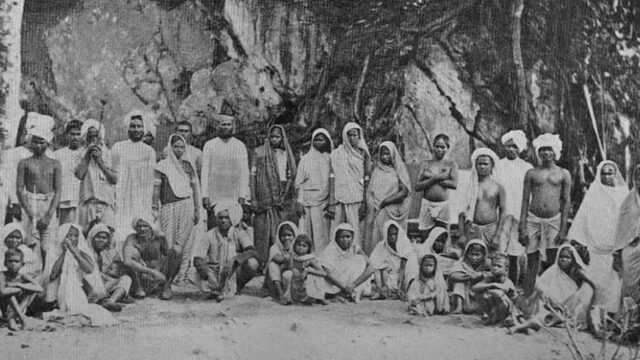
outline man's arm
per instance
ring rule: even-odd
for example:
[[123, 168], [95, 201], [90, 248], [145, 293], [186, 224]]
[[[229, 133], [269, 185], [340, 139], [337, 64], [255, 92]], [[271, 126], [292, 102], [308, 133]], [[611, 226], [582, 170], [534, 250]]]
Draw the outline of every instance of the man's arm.
[[16, 288], [17, 287], [28, 292], [35, 293], [41, 293], [43, 292], [43, 288], [32, 278], [31, 277], [26, 275], [21, 275], [23, 283], [16, 284]]
[[529, 169], [526, 174], [524, 181], [523, 193], [521, 210], [519, 226], [519, 237], [521, 243], [526, 236], [527, 221], [527, 217], [529, 209], [530, 200], [531, 184], [534, 169]]
[[135, 247], [133, 237], [136, 235], [132, 234], [127, 237], [123, 249], [123, 261], [126, 266], [131, 269], [137, 272], [147, 273], [148, 274], [154, 276], [156, 272], [153, 269], [149, 268], [137, 261], [137, 255], [139, 255], [138, 251]]
[[156, 170], [154, 172], [153, 190], [151, 207], [155, 217], [158, 214], [160, 204], [159, 202], [161, 186], [162, 182], [162, 175], [163, 174]]
[[256, 159], [257, 155], [255, 150], [252, 158], [251, 165], [251, 170], [249, 180], [250, 195], [252, 203], [251, 203], [254, 207], [257, 206], [256, 191], [256, 175], [257, 177], [256, 170], [257, 172], [256, 163]]
[[83, 181], [88, 171], [89, 161], [89, 152], [87, 151], [86, 150], [85, 154], [86, 155], [82, 157], [82, 159], [79, 163], [74, 170], [74, 174], [76, 178]]
[[24, 182], [26, 167], [26, 160], [20, 160], [18, 164], [17, 173], [16, 185], [17, 195], [19, 203], [22, 208], [26, 213], [29, 218], [33, 218], [33, 215], [30, 210], [27, 206], [24, 191]]
[[95, 159], [96, 163], [100, 169], [107, 179], [107, 180], [110, 184], [115, 185], [117, 182], [117, 171], [113, 170], [106, 164], [103, 158], [104, 154], [100, 153], [102, 154]]
[[458, 167], [456, 163], [452, 161], [451, 160], [450, 165], [451, 165], [448, 178], [443, 180], [439, 182], [440, 185], [447, 189], [455, 190], [457, 188], [458, 180]]
[[54, 216], [57, 210], [60, 201], [62, 186], [62, 167], [60, 161], [55, 160], [54, 181], [53, 187], [54, 195], [49, 207], [49, 208], [44, 216], [49, 220]]
[[389, 205], [400, 203], [402, 203], [409, 193], [408, 189], [401, 183], [399, 187], [398, 191], [397, 191], [381, 201], [380, 206], [381, 209]]
[[561, 238], [557, 239], [558, 243], [565, 240], [568, 229], [567, 222], [568, 224], [568, 218], [571, 206], [571, 192], [572, 180], [570, 174], [566, 169], [562, 169], [563, 175], [562, 191], [560, 200], [561, 216], [561, 224], [558, 235]]
[[16, 295], [23, 291], [20, 288], [12, 286], [6, 286], [8, 285], [6, 282], [4, 274], [0, 274], [0, 298], [8, 298], [15, 295]]
[[211, 157], [210, 152], [211, 145], [210, 141], [205, 144], [203, 151], [202, 165], [201, 178], [202, 200], [203, 207], [208, 210], [210, 203], [209, 194], [208, 196], [209, 177]]
[[239, 152], [240, 179], [240, 190], [241, 198], [237, 200], [239, 200], [239, 202], [248, 200], [249, 197], [253, 198], [249, 187], [250, 181], [249, 163], [248, 158], [248, 153], [245, 145], [241, 143], [242, 147], [242, 151]]
[[504, 188], [501, 184], [497, 183], [498, 187], [498, 197], [499, 195], [498, 203], [498, 207], [499, 215], [498, 222], [494, 239], [494, 243], [498, 243], [499, 245], [500, 236], [502, 233], [505, 221], [506, 215], [506, 193]]

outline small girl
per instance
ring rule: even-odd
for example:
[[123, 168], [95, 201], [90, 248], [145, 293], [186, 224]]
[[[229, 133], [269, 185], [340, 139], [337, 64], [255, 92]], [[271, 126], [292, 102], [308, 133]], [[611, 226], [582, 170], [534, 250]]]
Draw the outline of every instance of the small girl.
[[[36, 256], [31, 248], [24, 244], [25, 239], [25, 233], [20, 223], [13, 222], [3, 226], [0, 237], [4, 246], [0, 251], [0, 258], [4, 260], [4, 252], [9, 249], [20, 249], [24, 256], [24, 266], [20, 268], [20, 273], [23, 274], [28, 275], [34, 278], [38, 281], [41, 279], [42, 271]], [[4, 266], [0, 263], [0, 272], [5, 270]]]
[[297, 303], [310, 304], [317, 302], [325, 305], [328, 303], [323, 299], [315, 299], [308, 296], [304, 285], [307, 275], [311, 275], [321, 277], [326, 277], [326, 274], [318, 262], [312, 251], [313, 247], [313, 242], [310, 237], [305, 234], [301, 234], [296, 237], [293, 246], [293, 252], [290, 256], [289, 268], [291, 272], [290, 291], [291, 302]]
[[476, 312], [478, 306], [475, 294], [472, 289], [472, 286], [480, 282], [486, 277], [492, 276], [486, 272], [486, 262], [487, 248], [485, 244], [482, 240], [470, 240], [467, 244], [463, 253], [463, 258], [454, 264], [451, 269], [449, 280], [453, 289], [452, 294], [452, 301], [454, 309], [453, 313], [472, 313]]
[[282, 304], [286, 305], [290, 304], [288, 290], [290, 277], [284, 273], [288, 268], [290, 255], [293, 250], [293, 242], [298, 234], [298, 229], [296, 225], [288, 221], [284, 221], [278, 227], [276, 232], [278, 238], [271, 247], [269, 251], [264, 287], [268, 294]]
[[427, 254], [420, 260], [420, 274], [418, 278], [412, 282], [407, 293], [407, 298], [410, 304], [408, 310], [411, 315], [419, 315], [423, 316], [432, 315], [435, 313], [442, 314], [448, 313], [450, 309], [449, 299], [447, 293], [447, 286], [443, 276], [438, 267], [438, 261], [435, 255], [431, 254]]

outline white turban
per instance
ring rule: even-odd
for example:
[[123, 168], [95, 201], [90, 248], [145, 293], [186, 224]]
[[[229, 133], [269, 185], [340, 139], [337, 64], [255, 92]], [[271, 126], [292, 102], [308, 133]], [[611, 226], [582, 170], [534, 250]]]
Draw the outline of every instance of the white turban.
[[472, 154], [471, 157], [471, 161], [473, 168], [474, 169], [475, 169], [476, 161], [478, 157], [483, 156], [488, 156], [492, 159], [494, 167], [496, 165], [499, 159], [499, 158], [495, 152], [494, 152], [490, 149], [486, 147], [476, 149]]
[[154, 120], [152, 117], [144, 116], [143, 118], [145, 133], [148, 132], [154, 137], [152, 138], [156, 138], [156, 125]]
[[134, 110], [125, 115], [124, 120], [125, 127], [129, 127], [132, 118], [134, 117], [138, 117], [142, 118], [143, 126], [146, 132], [147, 121], [145, 119], [146, 117], [143, 111], [139, 110]]
[[214, 208], [214, 212], [216, 216], [223, 211], [227, 211], [232, 225], [235, 226], [239, 224], [242, 219], [243, 211], [242, 206], [238, 202], [229, 200], [225, 200], [216, 204]]
[[53, 129], [55, 125], [55, 120], [50, 116], [40, 114], [33, 112], [29, 112], [27, 116], [26, 124], [26, 128], [27, 136], [36, 136], [44, 139], [50, 144], [53, 139]]
[[527, 139], [525, 133], [521, 130], [511, 130], [502, 136], [501, 140], [503, 145], [512, 140], [520, 152], [521, 152], [527, 149]]
[[94, 128], [98, 130], [100, 134], [101, 139], [104, 139], [105, 135], [105, 131], [104, 127], [101, 123], [94, 119], [89, 119], [85, 121], [84, 122], [81, 128], [81, 138], [85, 138], [90, 128]]
[[560, 139], [559, 135], [555, 134], [546, 133], [539, 136], [533, 141], [533, 145], [535, 149], [536, 155], [537, 155], [540, 148], [547, 147], [551, 147], [556, 155], [556, 160], [561, 157], [562, 147], [562, 142]]

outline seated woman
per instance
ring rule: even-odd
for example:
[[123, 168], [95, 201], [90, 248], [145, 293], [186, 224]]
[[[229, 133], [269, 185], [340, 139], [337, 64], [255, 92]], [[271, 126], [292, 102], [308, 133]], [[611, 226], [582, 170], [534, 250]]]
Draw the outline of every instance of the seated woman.
[[[0, 232], [0, 259], [4, 259], [4, 252], [9, 249], [20, 249], [24, 257], [24, 266], [20, 268], [20, 273], [23, 274], [28, 275], [39, 283], [41, 282], [42, 274], [42, 269], [32, 249], [24, 244], [25, 238], [25, 233], [20, 223], [13, 222], [4, 226]], [[0, 271], [6, 270], [3, 264], [0, 264]]]
[[472, 290], [472, 286], [492, 275], [488, 271], [486, 262], [487, 248], [484, 241], [476, 239], [468, 242], [463, 253], [463, 258], [456, 262], [451, 269], [451, 273], [449, 277], [449, 281], [452, 287], [452, 305], [453, 309], [452, 313], [475, 313], [478, 307], [477, 298]]
[[450, 310], [450, 304], [447, 292], [447, 285], [441, 272], [438, 267], [438, 260], [436, 256], [432, 254], [428, 254], [420, 259], [420, 268], [419, 277], [412, 282], [407, 293], [407, 300], [409, 304], [408, 312], [412, 315], [419, 315], [424, 316], [436, 314], [447, 314]]
[[258, 268], [258, 255], [251, 238], [237, 226], [241, 221], [243, 214], [242, 207], [235, 201], [224, 201], [217, 204], [214, 209], [217, 222], [215, 227], [206, 233], [204, 239], [196, 244], [193, 252], [194, 256], [193, 263], [199, 277], [195, 282], [200, 283], [203, 289], [211, 292], [211, 299], [220, 302], [225, 294], [237, 294], [256, 275]]
[[291, 301], [289, 290], [290, 289], [291, 271], [287, 272], [289, 263], [290, 256], [293, 251], [293, 242], [298, 235], [299, 231], [296, 225], [289, 221], [285, 221], [278, 225], [276, 233], [279, 239], [270, 247], [264, 286], [267, 294], [275, 299], [283, 305], [288, 305]]
[[168, 300], [172, 297], [171, 286], [172, 280], [176, 276], [181, 264], [181, 258], [175, 250], [169, 248], [165, 237], [157, 233], [152, 226], [153, 222], [147, 218], [134, 218], [132, 225], [136, 232], [127, 236], [123, 249], [124, 263], [132, 276], [134, 292], [134, 297], [143, 298], [161, 290], [161, 299]]
[[80, 315], [89, 319], [91, 326], [115, 325], [118, 321], [105, 309], [97, 305], [89, 304], [93, 299], [105, 297], [105, 290], [93, 254], [78, 225], [68, 223], [59, 227], [55, 243], [47, 254], [47, 262], [53, 261], [50, 271], [46, 271], [48, 283], [47, 288], [47, 300], [57, 300], [61, 315], [66, 316]]
[[370, 257], [371, 265], [375, 270], [374, 275], [376, 287], [376, 292], [371, 298], [372, 300], [385, 298], [390, 299], [395, 299], [404, 298], [407, 288], [405, 281], [405, 274], [407, 259], [413, 255], [413, 249], [404, 231], [396, 221], [392, 220], [388, 220], [384, 225], [383, 230], [383, 240], [376, 245]]
[[132, 301], [128, 296], [132, 282], [131, 277], [125, 274], [125, 268], [120, 255], [112, 245], [112, 234], [108, 226], [100, 223], [93, 226], [88, 233], [88, 239], [93, 256], [96, 260], [97, 267], [100, 272], [108, 298], [104, 299], [100, 299], [102, 306], [111, 311], [120, 311], [122, 307], [119, 303], [129, 303]]
[[534, 292], [528, 300], [527, 305], [529, 306], [527, 319], [509, 330], [513, 332], [525, 331], [530, 328], [536, 330], [543, 326], [553, 326], [561, 324], [570, 319], [577, 329], [582, 330], [587, 328], [587, 314], [593, 302], [595, 286], [586, 266], [573, 246], [566, 244], [559, 248], [555, 263], [538, 278]]
[[369, 260], [359, 248], [354, 240], [355, 231], [351, 225], [344, 223], [336, 227], [332, 240], [319, 257], [319, 261], [327, 277], [309, 276], [305, 282], [305, 286], [308, 296], [317, 299], [324, 299], [326, 295], [339, 295], [356, 302], [360, 301], [361, 296], [371, 294], [371, 279], [375, 270], [371, 267]]

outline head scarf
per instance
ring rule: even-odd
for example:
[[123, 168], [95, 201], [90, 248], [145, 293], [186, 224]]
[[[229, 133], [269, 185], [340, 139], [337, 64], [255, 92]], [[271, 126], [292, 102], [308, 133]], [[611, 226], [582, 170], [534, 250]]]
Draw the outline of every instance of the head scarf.
[[494, 168], [500, 158], [490, 148], [482, 147], [484, 148], [479, 148], [474, 151], [471, 156], [471, 163], [472, 165], [471, 174], [465, 198], [465, 212], [468, 220], [473, 221], [477, 199], [479, 192], [479, 179], [476, 167], [476, 160], [481, 156], [487, 156], [491, 158]]
[[[640, 184], [636, 184], [634, 180], [634, 185], [630, 192], [629, 191], [620, 208], [620, 215], [617, 224], [615, 250], [621, 249], [627, 246], [638, 236], [640, 236], [640, 195], [637, 190]], [[640, 165], [637, 165], [634, 170], [633, 177], [635, 180], [635, 177], [640, 170]]]
[[522, 130], [511, 130], [503, 135], [501, 139], [503, 145], [512, 140], [520, 152], [527, 150], [527, 138], [525, 134]]
[[477, 239], [473, 239], [468, 242], [465, 247], [461, 258], [454, 263], [450, 270], [450, 273], [460, 272], [466, 274], [478, 271], [484, 267], [483, 263], [479, 265], [479, 269], [474, 269], [471, 265], [466, 262], [466, 256], [472, 245], [479, 245], [484, 249], [485, 259], [488, 252], [485, 242], [481, 240]]
[[85, 139], [90, 128], [95, 128], [99, 131], [100, 137], [100, 138], [104, 140], [105, 136], [105, 130], [103, 124], [94, 119], [89, 119], [85, 121], [84, 122], [81, 128], [81, 137]]
[[333, 142], [329, 133], [326, 129], [322, 128], [318, 128], [312, 133], [311, 140], [311, 144], [309, 152], [306, 154], [309, 154], [313, 152], [317, 152], [320, 153], [313, 145], [313, 141], [317, 135], [322, 134], [326, 137], [329, 143], [330, 147], [330, 152], [334, 151], [334, 146]]
[[412, 187], [408, 171], [406, 166], [396, 146], [392, 141], [386, 141], [380, 144], [380, 150], [383, 148], [387, 148], [389, 150], [391, 158], [391, 165], [384, 165], [380, 160], [380, 156], [381, 150], [378, 154], [378, 168], [383, 171], [396, 173], [401, 183], [410, 191]]
[[[616, 228], [620, 214], [620, 209], [623, 202], [628, 193], [627, 186], [616, 164], [611, 161], [603, 161], [598, 165], [596, 177], [590, 186], [573, 221], [567, 237], [572, 240], [575, 240], [588, 247], [590, 251], [594, 251], [598, 253], [609, 254], [614, 251], [616, 240]], [[601, 177], [602, 169], [607, 165], [611, 166], [616, 170], [614, 187], [604, 185], [601, 181]]]
[[192, 195], [191, 181], [188, 175], [184, 170], [181, 163], [181, 160], [177, 158], [171, 147], [172, 143], [172, 139], [177, 138], [185, 144], [185, 154], [186, 152], [186, 147], [187, 143], [183, 137], [173, 133], [169, 138], [167, 146], [164, 152], [166, 154], [166, 158], [157, 163], [156, 168], [157, 171], [165, 175], [172, 190], [177, 197], [182, 198], [186, 198]]
[[155, 223], [151, 217], [150, 215], [146, 214], [138, 216], [137, 216], [132, 219], [132, 221], [131, 225], [134, 230], [136, 230], [138, 222], [141, 220], [145, 222], [150, 226], [152, 230], [156, 230]]
[[124, 120], [124, 124], [126, 128], [128, 128], [133, 117], [139, 117], [142, 119], [143, 129], [146, 133], [147, 130], [148, 120], [147, 120], [144, 112], [140, 110], [134, 110], [125, 115]]
[[[12, 222], [2, 227], [0, 231], [0, 247], [5, 247], [4, 243], [6, 239], [9, 235], [15, 231], [19, 231], [23, 240], [23, 244], [26, 239], [26, 234], [20, 222]], [[4, 261], [3, 257], [0, 261]]]
[[361, 127], [357, 123], [353, 122], [348, 122], [344, 127], [342, 133], [342, 144], [345, 148], [347, 152], [363, 162], [364, 158], [361, 152], [356, 149], [354, 149], [349, 141], [348, 134], [350, 130], [354, 129], [358, 130], [360, 138], [359, 142], [357, 147], [361, 150], [364, 150], [369, 156], [369, 150], [364, 137], [364, 133]]
[[228, 120], [232, 121], [233, 127], [234, 132], [235, 132], [236, 126], [236, 119], [234, 116], [219, 114], [215, 114], [214, 116], [213, 114], [213, 118], [217, 123], [224, 121], [224, 120]]
[[214, 208], [214, 212], [216, 216], [223, 211], [227, 211], [229, 216], [230, 221], [233, 226], [237, 226], [242, 219], [243, 213], [242, 206], [235, 201], [228, 200], [224, 200], [216, 204]]
[[[277, 238], [273, 240], [275, 241], [273, 245], [278, 249], [279, 253], [283, 255], [288, 254], [280, 240], [280, 233], [281, 229], [285, 226], [290, 226], [293, 231], [294, 238], [290, 245], [290, 249], [293, 253], [293, 243], [295, 239], [300, 233], [298, 228], [293, 222], [287, 221], [283, 221], [278, 225], [276, 233]], [[270, 256], [269, 259], [270, 261], [273, 256]]]
[[349, 223], [343, 223], [339, 224], [333, 232], [331, 240], [322, 252], [320, 258], [321, 261], [340, 259], [355, 255], [358, 251], [359, 247], [355, 238], [352, 241], [351, 247], [344, 251], [337, 243], [337, 237], [340, 231], [350, 231], [355, 237], [355, 230]]
[[577, 251], [574, 247], [568, 244], [563, 244], [558, 250], [554, 264], [539, 277], [536, 282], [536, 288], [542, 291], [545, 296], [551, 299], [558, 304], [562, 304], [563, 303], [577, 292], [579, 288], [574, 279], [559, 267], [557, 262], [563, 249], [569, 249], [574, 259], [575, 266], [577, 266], [582, 270], [587, 271], [588, 269], [582, 260]]
[[446, 234], [448, 233], [446, 229], [438, 226], [432, 228], [431, 232], [430, 232], [428, 237], [423, 244], [420, 244], [421, 247], [425, 248], [425, 253], [429, 253], [434, 254], [436, 253], [433, 251], [433, 246], [435, 242], [442, 234]]
[[98, 234], [103, 232], [109, 234], [109, 244], [108, 248], [113, 246], [114, 245], [114, 241], [113, 241], [111, 232], [109, 228], [106, 224], [100, 223], [98, 223], [93, 226], [92, 227], [87, 236], [87, 240], [92, 249], [93, 247], [92, 241]]
[[[371, 177], [371, 181], [367, 190], [367, 192], [372, 199], [373, 206], [377, 208], [382, 200], [391, 193], [397, 193], [397, 185], [391, 185], [390, 184], [391, 179], [397, 178], [402, 185], [410, 192], [412, 188], [412, 186], [407, 168], [394, 143], [386, 141], [380, 145], [378, 153], [378, 161], [375, 169]], [[403, 221], [408, 214], [411, 200], [411, 196], [407, 195], [400, 204], [388, 207], [389, 216], [394, 220]], [[386, 148], [390, 151], [391, 165], [384, 165], [380, 160], [380, 155], [382, 148]], [[393, 190], [389, 187], [393, 186]]]
[[33, 112], [29, 112], [27, 116], [26, 125], [25, 125], [28, 138], [32, 136], [36, 136], [44, 139], [47, 143], [51, 143], [53, 139], [53, 128], [55, 125], [55, 120], [50, 116], [40, 114]]
[[[268, 137], [263, 145], [256, 150], [256, 158], [264, 158], [264, 166], [258, 166], [256, 170], [256, 199], [251, 199], [256, 201], [256, 205], [270, 207], [278, 204], [281, 200], [283, 190], [281, 184], [277, 161], [274, 149], [270, 145]], [[269, 128], [268, 135], [276, 128], [280, 130], [282, 137], [282, 145], [285, 151], [287, 159], [287, 166], [288, 174], [295, 178], [297, 170], [294, 156], [289, 144], [285, 129], [279, 125], [274, 125]]]
[[[395, 255], [405, 259], [413, 253], [413, 249], [405, 231], [404, 230], [397, 221], [391, 220], [387, 220], [383, 227], [383, 241], [388, 251]], [[388, 231], [391, 226], [395, 226], [398, 230], [396, 245], [395, 244], [396, 249], [392, 249], [389, 245], [387, 241], [388, 235]]]
[[546, 147], [550, 147], [554, 150], [556, 160], [560, 159], [562, 150], [562, 142], [560, 139], [559, 135], [555, 134], [546, 133], [539, 136], [533, 141], [533, 145], [535, 149], [536, 155], [537, 156], [540, 148]]

